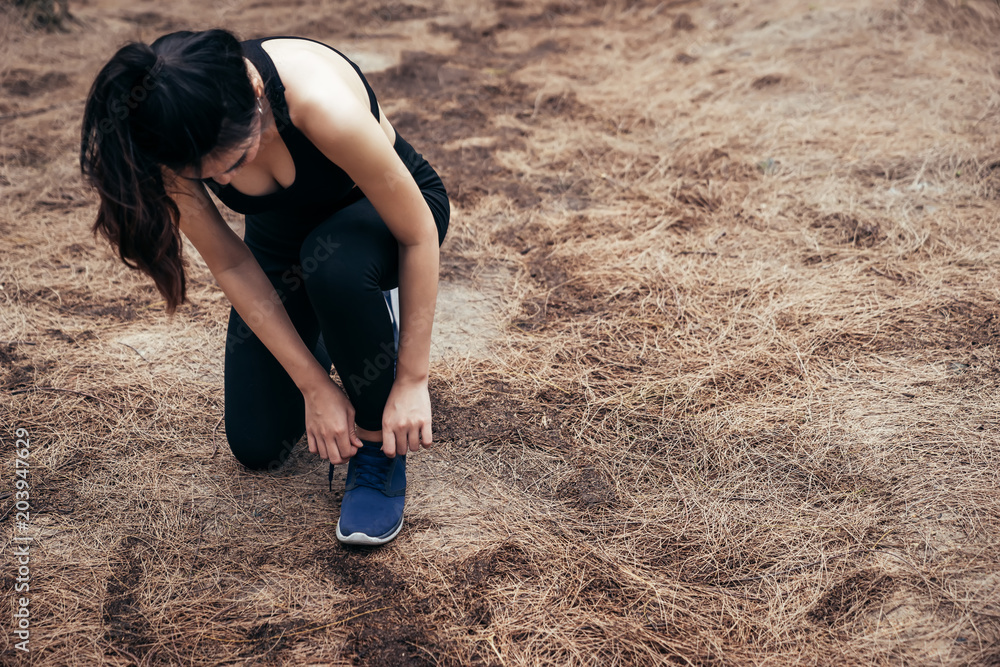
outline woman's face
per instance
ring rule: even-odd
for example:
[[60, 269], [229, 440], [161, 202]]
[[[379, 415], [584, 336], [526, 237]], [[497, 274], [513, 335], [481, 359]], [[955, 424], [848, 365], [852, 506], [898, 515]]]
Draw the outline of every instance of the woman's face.
[[200, 173], [196, 173], [195, 169], [189, 167], [179, 171], [177, 175], [194, 180], [207, 180], [211, 179], [222, 185], [228, 184], [237, 173], [248, 163], [253, 161], [260, 149], [263, 125], [260, 112], [258, 113], [250, 137], [241, 145], [227, 149], [214, 151], [202, 159]]
[[202, 159], [200, 172], [189, 167], [177, 172], [181, 177], [193, 180], [213, 180], [222, 185], [227, 185], [243, 166], [253, 161], [259, 151], [264, 133], [264, 122], [265, 116], [261, 102], [264, 92], [263, 79], [250, 61], [244, 58], [249, 78], [258, 98], [257, 112], [249, 138], [239, 146], [228, 149], [214, 151]]

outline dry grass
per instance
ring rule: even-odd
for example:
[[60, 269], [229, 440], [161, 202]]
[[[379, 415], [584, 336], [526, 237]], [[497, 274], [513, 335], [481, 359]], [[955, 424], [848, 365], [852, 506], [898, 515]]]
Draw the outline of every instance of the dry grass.
[[[0, 412], [5, 443], [20, 426], [32, 435], [32, 656], [36, 664], [693, 665], [1000, 664], [1000, 505], [998, 237], [998, 9], [986, 2], [768, 3], [588, 1], [423, 2], [373, 6], [318, 3], [312, 18], [264, 3], [72, 8], [92, 29], [57, 38], [4, 31], [0, 102]], [[444, 281], [506, 279], [492, 356], [445, 359], [432, 368], [438, 450], [413, 457], [407, 528], [394, 545], [372, 552], [342, 548], [333, 536], [340, 493], [327, 492], [322, 464], [301, 445], [278, 473], [245, 473], [230, 455], [222, 434], [222, 346], [227, 305], [198, 257], [191, 255], [192, 303], [169, 322], [149, 282], [117, 265], [87, 234], [94, 203], [74, 172], [79, 102], [114, 41], [220, 22], [245, 34], [296, 32], [349, 47], [403, 54], [403, 66], [370, 77], [393, 123], [443, 172], [457, 211], [442, 257]], [[5, 632], [3, 660], [20, 658]], [[12, 590], [10, 560], [0, 576]]]

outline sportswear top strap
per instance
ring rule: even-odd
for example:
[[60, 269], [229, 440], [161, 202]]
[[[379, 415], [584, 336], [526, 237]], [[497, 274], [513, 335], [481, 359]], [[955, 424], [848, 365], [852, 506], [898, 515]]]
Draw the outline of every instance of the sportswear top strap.
[[264, 69], [261, 73], [265, 81], [265, 90], [272, 105], [272, 110], [277, 118], [290, 124], [290, 118], [286, 101], [284, 95], [285, 88], [270, 57], [261, 45], [265, 41], [276, 39], [295, 39], [317, 43], [335, 52], [347, 61], [357, 73], [365, 88], [369, 98], [371, 112], [376, 120], [380, 120], [377, 99], [373, 90], [359, 67], [344, 54], [338, 50], [322, 42], [308, 38], [289, 36], [273, 36], [243, 41], [246, 56], [260, 69]]

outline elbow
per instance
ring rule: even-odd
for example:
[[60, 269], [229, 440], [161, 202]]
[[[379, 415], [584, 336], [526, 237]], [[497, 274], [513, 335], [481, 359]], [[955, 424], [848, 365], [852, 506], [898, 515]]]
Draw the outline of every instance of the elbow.
[[437, 257], [439, 253], [439, 245], [437, 233], [436, 232], [430, 235], [422, 235], [418, 238], [414, 239], [409, 242], [399, 241], [399, 247], [401, 252], [407, 252], [430, 253]]
[[433, 246], [436, 250], [440, 245], [441, 240], [438, 228], [428, 208], [425, 215], [419, 225], [415, 225], [415, 229], [403, 238], [396, 238], [401, 248], [420, 248]]

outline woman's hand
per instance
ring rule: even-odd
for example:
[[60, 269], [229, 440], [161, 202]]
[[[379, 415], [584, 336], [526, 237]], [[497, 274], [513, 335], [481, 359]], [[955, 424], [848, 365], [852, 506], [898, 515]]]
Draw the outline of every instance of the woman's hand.
[[397, 378], [392, 387], [383, 412], [382, 436], [383, 440], [383, 452], [391, 458], [398, 454], [403, 456], [409, 451], [415, 452], [419, 450], [422, 442], [424, 447], [432, 445], [431, 424], [431, 407], [427, 381], [404, 381]]
[[328, 378], [326, 382], [320, 382], [303, 392], [305, 403], [305, 420], [309, 451], [315, 453], [335, 464], [343, 464], [363, 445], [354, 430], [355, 410], [341, 388]]

